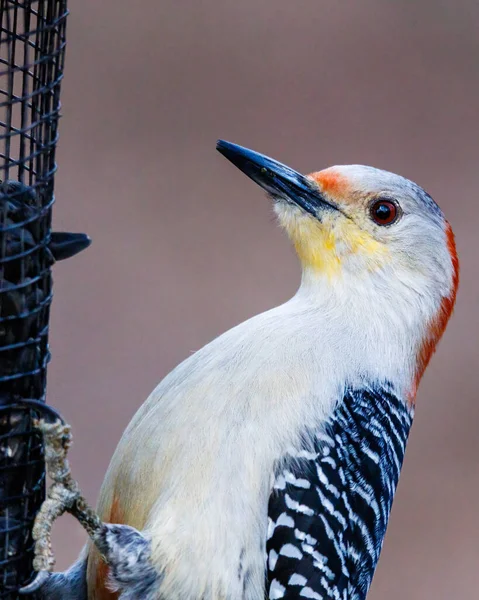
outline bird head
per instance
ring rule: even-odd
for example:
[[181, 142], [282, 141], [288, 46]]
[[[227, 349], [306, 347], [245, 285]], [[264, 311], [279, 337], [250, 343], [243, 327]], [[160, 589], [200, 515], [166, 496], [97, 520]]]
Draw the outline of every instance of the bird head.
[[453, 233], [440, 208], [420, 186], [398, 175], [364, 165], [335, 166], [306, 176], [268, 157], [229, 142], [219, 141], [216, 148], [236, 166], [267, 191], [274, 201], [275, 211], [281, 224], [291, 239], [303, 267], [303, 288], [320, 290], [323, 295], [334, 289], [336, 299], [345, 300], [344, 306], [360, 306], [376, 318], [394, 336], [395, 324], [414, 332], [414, 382], [412, 396], [453, 310], [458, 282], [458, 262]]

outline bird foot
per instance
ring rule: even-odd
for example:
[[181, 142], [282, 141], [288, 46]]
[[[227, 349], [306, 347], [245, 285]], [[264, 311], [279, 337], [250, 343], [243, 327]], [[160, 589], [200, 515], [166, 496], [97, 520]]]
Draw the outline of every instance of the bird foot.
[[70, 426], [59, 417], [53, 422], [43, 418], [35, 421], [35, 426], [43, 435], [45, 447], [45, 460], [48, 473], [53, 482], [48, 492], [47, 497], [36, 517], [32, 534], [35, 541], [35, 556], [33, 564], [37, 576], [31, 583], [20, 590], [20, 594], [27, 595], [40, 591], [40, 597], [46, 600], [54, 600], [65, 597], [80, 600], [86, 600], [86, 583], [84, 574], [86, 561], [80, 561], [65, 573], [52, 573], [55, 562], [51, 544], [51, 532], [54, 521], [65, 512], [70, 512], [84, 527], [109, 567], [111, 588], [120, 593], [120, 600], [154, 600], [161, 576], [150, 563], [151, 547], [149, 538], [128, 525], [104, 524], [99, 517], [88, 505], [70, 471], [67, 455], [71, 442]]
[[82, 496], [77, 482], [72, 478], [68, 461], [67, 455], [71, 442], [70, 426], [59, 417], [53, 422], [44, 418], [33, 421], [35, 426], [42, 434], [45, 447], [45, 461], [48, 474], [53, 482], [47, 493], [47, 497], [36, 516], [32, 532], [32, 536], [35, 542], [33, 566], [37, 574], [36, 578], [28, 585], [19, 590], [20, 594], [31, 594], [43, 587], [47, 582], [55, 564], [55, 558], [52, 551], [51, 534], [54, 521], [66, 511], [70, 512], [78, 520], [91, 536], [101, 529], [103, 524], [98, 516], [88, 505], [86, 501]]
[[20, 593], [23, 595], [35, 592], [35, 598], [42, 600], [87, 600], [87, 590], [86, 575], [87, 561], [84, 555], [77, 562], [73, 564], [71, 568], [65, 572], [57, 573], [53, 573], [42, 571], [42, 575], [34, 580], [35, 585], [33, 590], [28, 589], [33, 585], [22, 588]]

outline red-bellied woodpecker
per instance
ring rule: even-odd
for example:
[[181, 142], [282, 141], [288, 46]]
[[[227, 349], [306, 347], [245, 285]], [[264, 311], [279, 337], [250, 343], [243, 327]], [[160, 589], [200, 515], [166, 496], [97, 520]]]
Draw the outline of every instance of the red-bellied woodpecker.
[[265, 156], [220, 140], [218, 150], [271, 195], [277, 217], [293, 243], [303, 268], [301, 285], [293, 299], [230, 330], [184, 361], [158, 385], [130, 423], [113, 457], [100, 494], [99, 513], [105, 521], [124, 525], [109, 527], [106, 540], [113, 593], [108, 582], [108, 569], [92, 546], [64, 581], [81, 580], [87, 568], [88, 599], [209, 600], [320, 599], [361, 600], [366, 596], [380, 552], [412, 420], [417, 386], [453, 309], [458, 281], [458, 265], [453, 234], [439, 207], [421, 187], [400, 176], [362, 165], [338, 166], [305, 176]]

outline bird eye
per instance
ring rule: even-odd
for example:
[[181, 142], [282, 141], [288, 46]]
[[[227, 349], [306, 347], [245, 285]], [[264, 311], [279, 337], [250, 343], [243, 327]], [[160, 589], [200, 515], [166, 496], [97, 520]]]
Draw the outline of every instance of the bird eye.
[[379, 225], [390, 225], [397, 221], [399, 217], [399, 209], [395, 202], [385, 199], [380, 199], [373, 202], [370, 207], [370, 215], [374, 222]]

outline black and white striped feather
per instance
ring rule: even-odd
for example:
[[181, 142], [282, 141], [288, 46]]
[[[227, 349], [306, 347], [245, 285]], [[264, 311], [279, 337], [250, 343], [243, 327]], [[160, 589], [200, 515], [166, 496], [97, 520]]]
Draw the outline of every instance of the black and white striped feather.
[[380, 553], [405, 451], [405, 447], [413, 416], [412, 408], [396, 397], [387, 385], [358, 390], [348, 390], [323, 432], [308, 433], [313, 442], [284, 460], [278, 472], [269, 505], [269, 526], [267, 546], [267, 596], [270, 600], [300, 598], [347, 600], [362, 600], [366, 597]]

